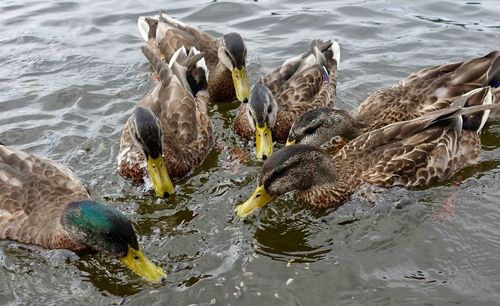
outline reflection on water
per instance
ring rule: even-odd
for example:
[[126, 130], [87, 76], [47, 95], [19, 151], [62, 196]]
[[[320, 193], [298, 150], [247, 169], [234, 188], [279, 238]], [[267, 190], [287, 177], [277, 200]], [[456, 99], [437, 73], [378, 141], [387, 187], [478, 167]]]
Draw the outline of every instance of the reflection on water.
[[[499, 185], [500, 129], [499, 124], [488, 124], [482, 136], [483, 147], [482, 162], [462, 171], [451, 182], [413, 191], [390, 190], [376, 203], [366, 206], [355, 199], [338, 212], [319, 212], [285, 197], [243, 221], [234, 217], [233, 209], [254, 190], [260, 166], [249, 143], [240, 140], [231, 130], [238, 108], [238, 103], [214, 105], [210, 113], [215, 129], [217, 145], [200, 169], [176, 185], [176, 194], [165, 200], [155, 200], [152, 193], [121, 178], [116, 172], [116, 158], [121, 128], [137, 103], [151, 88], [149, 65], [139, 49], [143, 42], [136, 28], [137, 16], [155, 13], [161, 8], [176, 18], [199, 27], [218, 37], [229, 31], [237, 31], [244, 37], [249, 54], [248, 73], [252, 83], [289, 56], [303, 51], [313, 38], [336, 39], [341, 47], [337, 107], [352, 110], [375, 89], [390, 86], [410, 73], [424, 67], [480, 56], [498, 47], [500, 9], [495, 1], [460, 2], [446, 1], [320, 1], [171, 1], [159, 1], [51, 2], [6, 0], [0, 3], [2, 69], [0, 73], [0, 140], [10, 145], [63, 162], [73, 168], [94, 197], [119, 209], [132, 220], [144, 252], [167, 271], [167, 285], [153, 287], [135, 276], [115, 259], [97, 255], [78, 256], [61, 251], [49, 251], [12, 242], [0, 242], [0, 304], [101, 304], [188, 305], [231, 304], [244, 305], [405, 304], [443, 304], [490, 305], [498, 302], [500, 282], [496, 260], [500, 247], [497, 229], [500, 225]], [[248, 161], [242, 163], [235, 160], [230, 147], [239, 147]]]
[[[291, 217], [288, 212], [284, 214], [289, 218], [266, 215], [266, 219], [259, 223], [255, 230], [254, 236], [256, 252], [270, 257], [275, 260], [301, 262], [314, 262], [325, 258], [332, 248], [332, 241], [323, 237], [317, 237], [323, 235], [323, 230], [330, 230], [333, 237], [335, 231], [340, 231], [342, 227], [337, 229], [328, 227], [312, 215], [307, 211], [294, 213]], [[283, 210], [273, 212], [276, 213], [283, 213]]]

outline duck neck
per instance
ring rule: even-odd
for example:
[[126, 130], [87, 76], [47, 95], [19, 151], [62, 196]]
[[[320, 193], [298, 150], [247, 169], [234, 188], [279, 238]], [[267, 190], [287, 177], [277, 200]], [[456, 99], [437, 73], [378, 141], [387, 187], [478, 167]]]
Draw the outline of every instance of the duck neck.
[[210, 96], [210, 100], [218, 102], [225, 102], [230, 101], [235, 99], [236, 95], [233, 82], [231, 73], [227, 67], [219, 60], [213, 72], [211, 70], [208, 85], [208, 89]]
[[350, 115], [351, 114], [346, 113], [346, 120], [344, 120], [334, 128], [337, 132], [336, 134], [343, 137], [345, 140], [350, 141], [356, 138], [362, 134], [364, 133], [364, 128], [365, 130], [366, 125], [359, 121], [355, 118]]
[[[342, 180], [336, 175], [332, 178], [323, 182], [325, 183], [318, 184], [314, 184], [311, 188], [297, 192], [297, 197], [304, 202], [305, 202], [312, 206], [322, 208], [332, 208], [337, 209], [349, 198], [355, 188], [351, 183], [346, 180]], [[346, 169], [340, 170], [332, 161], [335, 174], [336, 173], [340, 173]]]

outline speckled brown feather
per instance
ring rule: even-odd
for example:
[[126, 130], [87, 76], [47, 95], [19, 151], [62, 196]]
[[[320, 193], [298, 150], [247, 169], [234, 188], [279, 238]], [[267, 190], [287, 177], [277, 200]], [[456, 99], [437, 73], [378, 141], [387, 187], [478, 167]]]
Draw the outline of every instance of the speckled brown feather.
[[53, 161], [35, 156], [4, 146], [0, 146], [0, 239], [16, 240], [20, 242], [34, 244], [47, 248], [63, 248], [78, 251], [88, 250], [87, 246], [71, 239], [61, 223], [61, 217], [64, 211], [71, 202], [90, 198], [85, 188], [69, 169]]
[[[318, 47], [327, 59], [327, 66], [329, 70], [329, 81], [323, 81], [323, 73], [319, 64], [306, 65], [303, 61], [311, 52], [309, 51], [286, 62], [272, 71], [265, 75], [261, 82], [270, 89], [278, 105], [278, 110], [276, 124], [272, 130], [273, 140], [280, 142], [285, 142], [288, 136], [289, 131], [296, 118], [306, 111], [320, 107], [333, 106], [336, 93], [337, 67], [337, 63], [332, 58], [331, 42], [320, 42]], [[246, 139], [254, 139], [255, 132], [252, 128], [245, 113], [248, 107], [246, 104], [242, 104], [234, 124], [234, 128], [237, 134]]]
[[[418, 118], [408, 121], [395, 123], [362, 135], [347, 144], [333, 157], [326, 156], [327, 161], [325, 166], [334, 170], [335, 176], [334, 180], [315, 185], [305, 190], [297, 190], [297, 198], [314, 206], [323, 208], [330, 207], [339, 208], [362, 184], [371, 184], [381, 187], [403, 186], [409, 188], [428, 185], [429, 183], [445, 181], [463, 168], [477, 161], [480, 153], [480, 140], [479, 133], [482, 126], [476, 131], [464, 130], [462, 124], [462, 117], [477, 111], [481, 111], [493, 106], [497, 111], [500, 107], [492, 104], [462, 108], [451, 107], [447, 109], [435, 111]], [[313, 165], [300, 165], [309, 169]]]
[[[166, 65], [162, 64], [164, 68], [160, 72], [161, 81], [144, 99], [139, 102], [140, 106], [150, 109], [158, 118], [160, 122], [163, 136], [162, 141], [163, 155], [170, 178], [174, 181], [178, 181], [199, 166], [213, 146], [213, 137], [212, 126], [207, 111], [207, 104], [209, 99], [207, 91], [200, 91], [194, 99], [189, 88], [184, 88], [179, 80]], [[140, 148], [133, 140], [131, 129], [132, 116], [125, 124], [120, 142], [119, 171], [122, 175], [137, 182], [142, 182], [146, 172], [145, 158]], [[156, 67], [158, 62], [153, 62]], [[149, 54], [151, 59], [153, 55]]]
[[167, 29], [162, 37], [156, 37], [152, 34], [147, 43], [147, 47], [158, 56], [160, 56], [165, 62], [169, 62], [176, 50], [183, 46], [188, 49], [194, 47], [198, 50], [204, 53], [204, 57], [209, 71], [208, 88], [210, 101], [221, 102], [234, 101], [236, 96], [231, 73], [219, 60], [218, 53], [219, 45], [221, 42], [210, 35], [194, 27], [178, 22], [173, 22], [171, 18], [166, 19], [162, 18], [159, 23], [164, 23]]
[[363, 132], [367, 132], [395, 122], [413, 119], [431, 111], [448, 107], [452, 98], [459, 96], [473, 89], [490, 85], [492, 78], [500, 73], [500, 51], [494, 51], [482, 57], [459, 63], [448, 64], [427, 68], [412, 74], [406, 79], [401, 81], [388, 89], [378, 90], [362, 102], [352, 116], [365, 126]]

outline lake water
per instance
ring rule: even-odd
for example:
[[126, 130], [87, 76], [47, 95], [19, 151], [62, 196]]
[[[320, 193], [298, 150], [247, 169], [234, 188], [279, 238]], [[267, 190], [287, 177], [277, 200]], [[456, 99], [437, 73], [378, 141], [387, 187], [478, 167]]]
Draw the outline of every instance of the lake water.
[[[152, 88], [149, 65], [139, 48], [143, 43], [136, 26], [137, 17], [146, 14], [155, 14], [161, 9], [180, 20], [199, 27], [219, 37], [225, 32], [237, 31], [244, 37], [249, 53], [249, 74], [252, 81], [287, 58], [305, 50], [313, 38], [336, 39], [341, 47], [337, 107], [352, 110], [375, 89], [389, 86], [414, 71], [429, 66], [481, 56], [500, 47], [500, 7], [497, 1], [385, 1], [381, 0], [303, 1], [143, 1], [131, 0], [89, 1], [23, 1], [3, 0], [0, 4], [0, 137], [6, 144], [68, 164], [88, 187], [93, 197], [120, 209], [133, 221], [145, 253], [158, 262], [168, 273], [168, 282], [162, 286], [151, 286], [132, 274], [115, 260], [99, 255], [78, 257], [70, 252], [45, 250], [13, 242], [0, 241], [0, 304], [51, 304], [210, 305], [423, 305], [490, 305], [500, 303], [500, 148], [500, 124], [488, 124], [482, 136], [484, 152], [480, 163], [461, 172], [449, 183], [415, 191], [391, 190], [377, 209], [352, 214], [356, 207], [338, 212], [316, 212], [286, 196], [244, 221], [236, 219], [232, 209], [252, 193], [261, 164], [252, 157], [246, 165], [230, 160], [227, 151], [214, 150], [195, 174], [177, 184], [175, 196], [163, 201], [120, 177], [115, 167], [122, 126], [138, 101]], [[250, 146], [238, 139], [231, 129], [238, 103], [213, 106], [211, 113], [219, 146]]]

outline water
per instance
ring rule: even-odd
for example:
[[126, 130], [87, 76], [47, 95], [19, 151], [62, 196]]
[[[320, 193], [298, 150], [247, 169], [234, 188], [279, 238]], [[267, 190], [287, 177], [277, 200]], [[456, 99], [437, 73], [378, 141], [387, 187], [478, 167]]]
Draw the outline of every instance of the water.
[[[341, 212], [318, 212], [298, 204], [288, 195], [245, 221], [234, 218], [233, 207], [253, 192], [260, 163], [252, 161], [242, 165], [230, 160], [227, 151], [214, 150], [200, 169], [177, 185], [175, 197], [162, 202], [121, 178], [116, 171], [116, 158], [121, 128], [136, 104], [152, 86], [149, 67], [139, 49], [142, 44], [136, 25], [137, 16], [155, 13], [161, 8], [173, 16], [217, 35], [236, 30], [245, 38], [249, 53], [249, 74], [252, 81], [288, 57], [303, 51], [313, 38], [336, 39], [341, 47], [337, 106], [350, 110], [376, 89], [389, 86], [410, 73], [423, 67], [480, 56], [500, 47], [500, 11], [497, 1], [307, 1], [246, 1], [234, 2], [129, 0], [91, 1], [22, 1], [3, 0], [0, 4], [1, 35], [0, 40], [0, 136], [5, 143], [68, 164], [89, 188], [93, 197], [117, 207], [133, 221], [146, 254], [155, 259], [168, 273], [168, 284], [153, 288], [132, 274], [115, 260], [99, 255], [78, 257], [70, 252], [49, 251], [13, 242], [0, 242], [0, 304], [80, 304], [209, 305], [326, 305], [439, 304], [492, 305], [500, 300], [499, 252], [500, 199], [500, 125], [489, 125], [482, 137], [484, 150], [481, 162], [456, 176], [454, 182], [416, 191], [394, 190], [388, 193], [385, 207], [354, 215], [348, 206]], [[238, 107], [235, 103], [215, 106], [211, 113], [218, 141], [223, 146], [245, 146], [230, 129]]]

